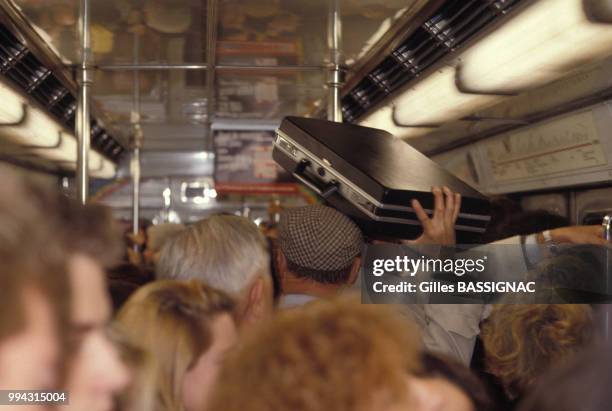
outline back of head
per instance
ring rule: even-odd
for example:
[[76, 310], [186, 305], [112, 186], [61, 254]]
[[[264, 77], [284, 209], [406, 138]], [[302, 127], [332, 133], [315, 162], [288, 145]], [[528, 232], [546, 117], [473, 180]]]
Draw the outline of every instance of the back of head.
[[113, 304], [113, 312], [117, 312], [121, 306], [125, 303], [132, 294], [142, 286], [154, 280], [154, 273], [148, 270], [144, 270], [140, 267], [129, 263], [125, 263], [114, 267], [108, 271], [107, 276], [110, 294]]
[[159, 261], [156, 270], [157, 278], [190, 279], [198, 279], [213, 287], [232, 294], [237, 294], [250, 284], [257, 275], [269, 274], [269, 256], [266, 241], [256, 225], [246, 218], [230, 215], [215, 215], [190, 226], [163, 246]]
[[147, 235], [147, 247], [151, 250], [155, 252], [161, 250], [166, 241], [167, 241], [172, 239], [186, 228], [183, 224], [171, 223], [162, 223], [164, 224], [153, 225], [149, 226], [146, 231]]
[[352, 264], [363, 248], [363, 239], [360, 230], [348, 217], [332, 208], [321, 205], [312, 205], [303, 207], [287, 209], [281, 215], [278, 230], [278, 245], [287, 262], [287, 267], [294, 275], [321, 283], [343, 284], [348, 280]]
[[608, 346], [591, 347], [578, 355], [568, 363], [552, 370], [546, 375], [541, 380], [521, 403], [518, 408], [519, 411], [597, 411], [609, 409], [612, 399], [612, 391], [610, 387], [612, 383], [612, 355]]
[[534, 383], [538, 377], [552, 365], [562, 363], [571, 359], [575, 353], [591, 342], [593, 335], [592, 311], [589, 305], [551, 304], [515, 305], [496, 305], [491, 315], [483, 325], [481, 335], [485, 352], [485, 369], [499, 379], [507, 395], [512, 399], [521, 395], [526, 387]]
[[251, 334], [225, 362], [211, 408], [227, 411], [249, 410], [254, 411], [282, 410], [309, 411], [321, 410], [354, 411], [384, 409], [375, 405], [377, 400], [384, 398], [392, 402], [403, 397], [407, 390], [406, 379], [408, 372], [418, 370], [420, 366], [420, 344], [417, 329], [403, 321], [386, 306], [362, 305], [342, 300], [318, 301], [307, 306], [282, 312], [272, 321]]
[[527, 235], [570, 225], [569, 219], [554, 213], [542, 209], [538, 210], [506, 210], [504, 206], [499, 215], [493, 214], [491, 221], [486, 231], [483, 235], [483, 242], [491, 242], [518, 235]]
[[602, 250], [590, 245], [576, 245], [574, 246], [561, 248], [555, 255], [540, 262], [532, 274], [540, 286], [552, 289], [559, 293], [569, 302], [586, 302], [595, 301], [593, 297], [606, 289], [607, 277], [601, 274], [607, 272], [604, 263], [605, 259], [600, 257]]
[[161, 280], [147, 284], [134, 293], [118, 313], [117, 320], [118, 326], [132, 344], [145, 350], [153, 359], [157, 377], [157, 397], [160, 402], [158, 409], [183, 410], [181, 386], [185, 375], [201, 354], [210, 347], [213, 337], [211, 326], [212, 321], [221, 314], [233, 315], [234, 303], [227, 295], [203, 284], [197, 280], [187, 281]]

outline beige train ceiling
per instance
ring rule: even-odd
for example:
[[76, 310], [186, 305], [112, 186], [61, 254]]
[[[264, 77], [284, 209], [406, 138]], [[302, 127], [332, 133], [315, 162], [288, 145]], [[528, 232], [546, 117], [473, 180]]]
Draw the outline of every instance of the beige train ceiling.
[[[95, 108], [104, 115], [106, 125], [125, 145], [131, 132], [130, 114], [134, 109], [134, 87], [137, 80], [143, 126], [145, 150], [200, 150], [206, 146], [206, 123], [211, 112], [215, 122], [245, 123], [276, 122], [285, 115], [312, 113], [326, 103], [325, 66], [329, 59], [327, 39], [327, 18], [330, 2], [326, 0], [221, 0], [217, 2], [212, 42], [207, 0], [91, 0], [91, 29], [94, 63], [98, 68], [95, 72], [93, 95]], [[422, 1], [341, 0], [343, 60], [349, 70], [400, 17]], [[67, 66], [79, 63], [78, 0], [14, 0], [15, 5]], [[213, 84], [207, 84], [210, 48], [214, 46], [215, 72]], [[142, 68], [136, 71], [124, 67], [135, 64]], [[212, 110], [208, 109], [209, 100], [215, 101]]]

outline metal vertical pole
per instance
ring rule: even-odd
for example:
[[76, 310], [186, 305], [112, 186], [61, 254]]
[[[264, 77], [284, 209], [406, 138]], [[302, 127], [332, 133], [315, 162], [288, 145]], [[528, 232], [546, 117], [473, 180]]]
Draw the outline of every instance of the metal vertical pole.
[[90, 4], [89, 0], [81, 0], [80, 5], [80, 14], [79, 25], [81, 45], [81, 63], [78, 75], [78, 83], [79, 87], [76, 120], [75, 124], [77, 139], [77, 193], [78, 199], [82, 204], [86, 203], [88, 196], [89, 174], [89, 156], [91, 132], [90, 127], [90, 95], [93, 78], [92, 77], [92, 57], [90, 29]]
[[337, 122], [342, 122], [342, 116], [340, 98], [340, 88], [344, 80], [344, 71], [341, 66], [342, 60], [342, 49], [341, 51], [342, 35], [340, 9], [340, 0], [330, 0], [329, 6], [328, 23], [328, 36], [329, 58], [330, 62], [329, 67], [327, 83], [328, 91], [328, 119]]
[[138, 234], [140, 227], [139, 228], [140, 212], [140, 182], [141, 178], [140, 161], [140, 147], [135, 146], [133, 149], [131, 161], [132, 189], [132, 204], [133, 234]]
[[[612, 304], [604, 304], [599, 305], [600, 315], [602, 322], [602, 332], [604, 340], [607, 344], [611, 341], [612, 335], [611, 323], [612, 321]], [[606, 287], [605, 294], [609, 296], [611, 293], [612, 284], [610, 284], [610, 277], [612, 274], [612, 252], [608, 249], [604, 249], [605, 257], [605, 266], [604, 266], [606, 282]], [[603, 236], [608, 242], [612, 241], [612, 215], [605, 215], [602, 224]]]
[[207, 99], [207, 131], [206, 150], [212, 151], [213, 147], [213, 138], [212, 127], [216, 108], [215, 83], [216, 57], [216, 50], [217, 28], [218, 21], [217, 14], [217, 0], [207, 0], [207, 44], [206, 57], [207, 71], [206, 75]]
[[[143, 134], [140, 122], [140, 90], [139, 71], [134, 69], [133, 76], [134, 85], [133, 88], [133, 109], [131, 119], [133, 126], [132, 156], [130, 165], [132, 180], [132, 208], [133, 234], [136, 235], [139, 233], [140, 209], [140, 194], [141, 172], [140, 152], [143, 138]], [[139, 34], [134, 32], [134, 42], [133, 47], [134, 59], [134, 64], [138, 64], [139, 56]], [[138, 245], [135, 245], [135, 251], [138, 251]]]

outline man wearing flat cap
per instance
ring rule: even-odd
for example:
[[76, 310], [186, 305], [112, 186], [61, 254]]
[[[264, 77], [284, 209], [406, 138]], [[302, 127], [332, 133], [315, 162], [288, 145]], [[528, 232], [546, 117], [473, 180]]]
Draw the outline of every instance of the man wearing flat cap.
[[[281, 285], [283, 297], [280, 305], [285, 308], [304, 304], [315, 299], [331, 297], [355, 283], [360, 269], [360, 256], [364, 243], [361, 231], [351, 219], [334, 209], [323, 205], [313, 205], [303, 207], [288, 209], [281, 214], [278, 229], [278, 245], [275, 255], [276, 268]], [[447, 188], [433, 187], [432, 191], [435, 201], [435, 213], [430, 219], [417, 199], [411, 203], [423, 227], [423, 234], [418, 238], [404, 243], [409, 244], [454, 244], [454, 224], [458, 215], [461, 201], [460, 196]]]
[[[280, 302], [280, 308], [289, 308], [305, 304], [316, 299], [332, 297], [355, 283], [360, 269], [360, 256], [364, 243], [360, 230], [348, 217], [332, 208], [320, 205], [286, 209], [280, 216], [277, 248], [275, 252], [275, 261], [283, 296]], [[401, 313], [407, 316], [409, 321], [416, 321], [421, 329], [424, 345], [432, 351], [445, 353], [468, 364], [472, 352], [474, 339], [457, 333], [467, 334], [461, 325], [467, 311], [456, 305], [414, 305], [397, 306]], [[402, 243], [415, 245], [426, 244], [453, 245], [455, 241], [454, 225], [460, 209], [461, 198], [447, 188], [433, 187], [432, 192], [435, 201], [435, 213], [429, 218], [418, 201], [414, 200], [412, 205], [423, 227], [423, 232], [420, 238]], [[436, 306], [434, 319], [423, 308]]]
[[278, 248], [275, 256], [277, 268], [284, 296], [280, 306], [287, 308], [303, 304], [315, 299], [330, 297], [356, 281], [360, 265], [360, 254], [364, 244], [360, 229], [348, 217], [332, 208], [321, 205], [313, 205], [285, 210], [281, 215], [278, 230]]

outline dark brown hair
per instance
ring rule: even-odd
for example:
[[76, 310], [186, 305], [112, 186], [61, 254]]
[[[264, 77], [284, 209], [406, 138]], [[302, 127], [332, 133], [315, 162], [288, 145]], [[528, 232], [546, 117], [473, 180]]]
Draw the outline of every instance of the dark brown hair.
[[61, 205], [60, 222], [62, 226], [63, 242], [70, 253], [79, 253], [84, 254], [108, 268], [117, 264], [123, 252], [123, 243], [120, 229], [112, 215], [110, 208], [99, 204], [90, 204], [82, 205], [70, 198], [61, 197]]
[[441, 378], [453, 384], [466, 394], [472, 402], [476, 411], [494, 411], [494, 404], [485, 386], [478, 376], [463, 364], [453, 359], [440, 354], [436, 354], [427, 352], [423, 356], [423, 372], [417, 376], [432, 378]]
[[0, 166], [0, 172], [3, 178], [0, 191], [0, 340], [17, 332], [24, 326], [24, 309], [23, 302], [24, 290], [28, 287], [33, 287], [41, 291], [55, 310], [56, 317], [61, 327], [65, 326], [69, 316], [68, 307], [70, 292], [65, 271], [65, 250], [58, 238], [57, 216], [59, 211], [59, 195], [53, 187], [24, 174], [19, 173], [4, 166]]
[[609, 346], [602, 346], [598, 347], [592, 347], [582, 352], [569, 362], [559, 367], [556, 367], [543, 377], [525, 399], [519, 404], [518, 411], [599, 411], [609, 409], [612, 402], [612, 391], [610, 387], [612, 383], [612, 357]]

